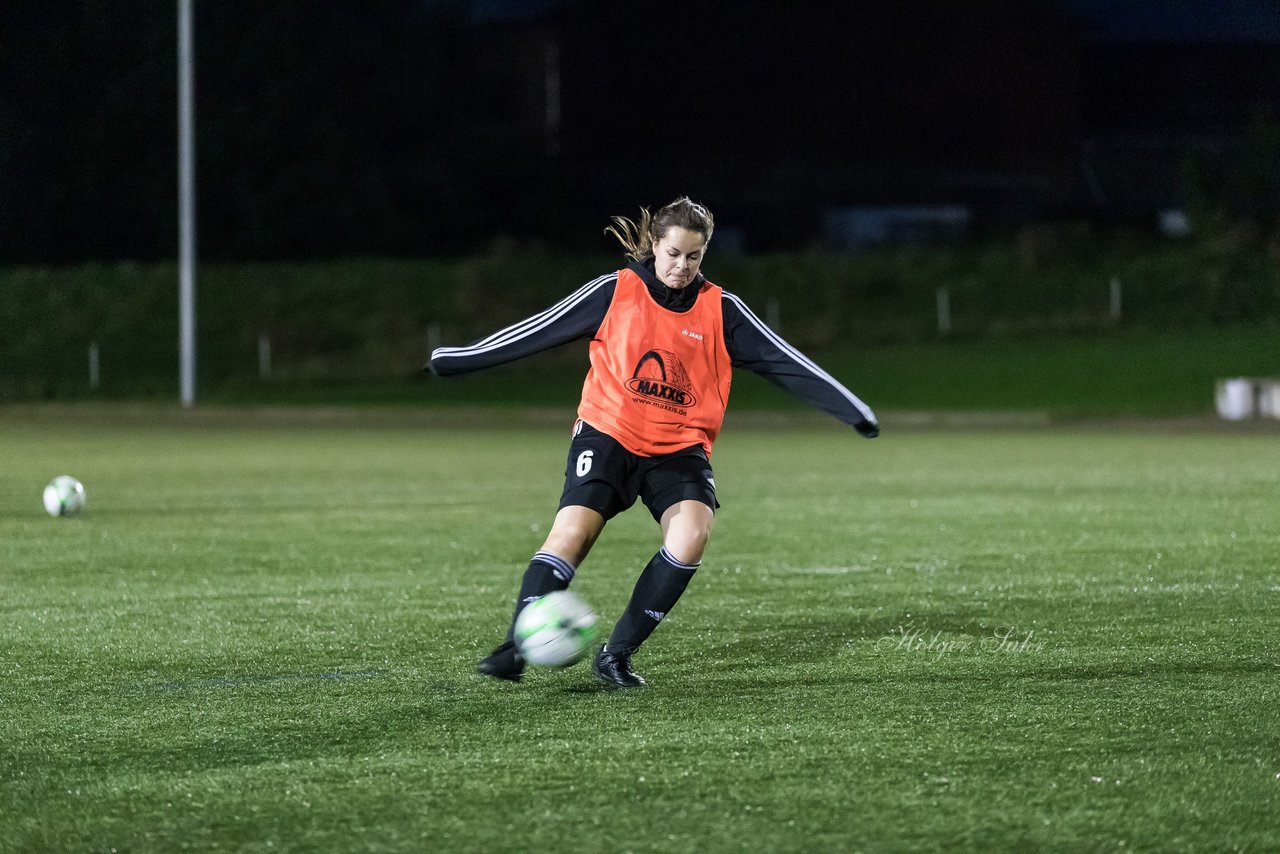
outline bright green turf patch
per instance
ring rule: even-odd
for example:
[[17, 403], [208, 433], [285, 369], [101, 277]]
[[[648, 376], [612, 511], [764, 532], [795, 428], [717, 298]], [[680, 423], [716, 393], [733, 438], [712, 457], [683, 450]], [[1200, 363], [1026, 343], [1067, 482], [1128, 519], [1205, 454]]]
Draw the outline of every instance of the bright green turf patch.
[[884, 409], [1039, 410], [1058, 416], [1095, 415], [1163, 415], [1213, 412], [1216, 380], [1228, 376], [1280, 376], [1280, 330], [1270, 326], [1165, 330], [1130, 329], [1087, 334], [977, 340], [870, 348], [861, 358], [846, 358], [844, 369], [865, 399]]
[[[483, 682], [471, 668], [501, 636], [519, 576], [553, 515], [568, 429], [276, 425], [258, 417], [69, 417], [0, 411], [0, 608], [0, 850], [517, 851], [556, 848], [650, 851], [991, 850], [1274, 850], [1280, 846], [1280, 677], [1275, 639], [1280, 636], [1280, 450], [1274, 434], [1233, 432], [894, 432], [869, 443], [838, 427], [771, 432], [730, 425], [714, 457], [724, 505], [708, 556], [684, 600], [635, 662], [653, 688], [624, 696], [595, 691], [585, 667], [531, 672], [521, 686]], [[573, 587], [612, 621], [657, 540], [640, 508], [612, 524]], [[76, 474], [88, 487], [89, 513], [71, 521], [44, 517], [39, 489], [56, 473]]]

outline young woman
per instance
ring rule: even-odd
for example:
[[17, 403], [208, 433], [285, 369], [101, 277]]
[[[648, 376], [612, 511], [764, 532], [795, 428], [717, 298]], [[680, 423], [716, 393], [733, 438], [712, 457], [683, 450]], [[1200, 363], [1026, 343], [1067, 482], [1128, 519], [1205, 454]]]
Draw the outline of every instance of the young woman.
[[[674, 606], [700, 564], [719, 504], [709, 458], [725, 414], [733, 367], [750, 369], [873, 438], [880, 432], [873, 412], [856, 396], [761, 322], [740, 299], [707, 281], [700, 271], [715, 224], [707, 208], [683, 196], [652, 215], [643, 209], [638, 223], [618, 216], [606, 231], [619, 240], [630, 262], [624, 269], [599, 277], [547, 309], [466, 346], [437, 348], [427, 368], [439, 377], [467, 373], [519, 359], [575, 339], [590, 337], [590, 360], [568, 456], [564, 489], [550, 533], [523, 575], [515, 612], [542, 595], [567, 588], [608, 521], [640, 498], [662, 530], [662, 546], [642, 570], [628, 605], [593, 662], [593, 674], [608, 687], [635, 688], [646, 683], [631, 667], [631, 657]], [[507, 639], [478, 664], [480, 674], [519, 682], [525, 666], [508, 630]]]

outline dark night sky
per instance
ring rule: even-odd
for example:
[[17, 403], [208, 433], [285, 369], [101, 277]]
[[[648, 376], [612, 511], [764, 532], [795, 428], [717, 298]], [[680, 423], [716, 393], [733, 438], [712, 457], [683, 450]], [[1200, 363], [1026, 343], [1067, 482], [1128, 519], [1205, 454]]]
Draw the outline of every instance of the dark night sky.
[[1271, 0], [1161, 0], [1151, 2], [1117, 2], [1113, 0], [1057, 0], [1063, 7], [1082, 16], [1089, 24], [1091, 39], [1124, 43], [1203, 44], [1280, 43], [1280, 6]]
[[[1144, 161], [1154, 183], [1174, 181], [1178, 159], [1196, 139], [1229, 146], [1260, 108], [1276, 109], [1280, 96], [1280, 4], [1271, 0], [1215, 0], [1115, 3], [1098, 0], [929, 0], [752, 4], [691, 0], [674, 11], [580, 1], [392, 0], [360, 9], [341, 3], [241, 2], [198, 4], [196, 27], [201, 253], [208, 259], [237, 260], [365, 254], [416, 255], [474, 249], [501, 232], [579, 247], [607, 216], [689, 192], [742, 224], [758, 249], [802, 245], [813, 239], [824, 209], [847, 204], [966, 204], [996, 223], [1065, 215], [1121, 215], [1168, 202], [1123, 182], [1134, 140], [1164, 147]], [[0, 24], [0, 258], [37, 263], [172, 257], [176, 231], [174, 4], [13, 0]], [[548, 130], [547, 68], [555, 69], [560, 106], [554, 133]], [[1109, 186], [1105, 212], [1083, 178], [1085, 167]]]

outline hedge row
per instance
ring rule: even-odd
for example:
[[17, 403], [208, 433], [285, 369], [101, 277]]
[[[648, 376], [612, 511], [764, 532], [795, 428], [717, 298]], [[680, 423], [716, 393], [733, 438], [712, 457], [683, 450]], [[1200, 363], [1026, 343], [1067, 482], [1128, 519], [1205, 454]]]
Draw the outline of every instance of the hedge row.
[[[1086, 237], [1046, 232], [1010, 245], [838, 255], [819, 253], [735, 257], [711, 255], [704, 272], [779, 325], [786, 338], [813, 352], [851, 340], [881, 344], [938, 338], [938, 291], [945, 288], [950, 307], [950, 335], [974, 336], [1099, 327], [1117, 323], [1174, 327], [1280, 318], [1280, 270], [1266, 251], [1194, 243], [1100, 247]], [[491, 257], [453, 261], [355, 260], [341, 263], [208, 266], [198, 272], [199, 373], [202, 389], [260, 385], [259, 341], [270, 343], [271, 383], [300, 384], [408, 376], [418, 371], [433, 343], [461, 343], [545, 307], [587, 280], [618, 265], [617, 258], [560, 258], [533, 251], [508, 251]], [[0, 400], [78, 397], [88, 393], [88, 347], [97, 343], [102, 394], [169, 394], [176, 388], [178, 275], [174, 266], [121, 264], [54, 269], [12, 268], [0, 271]], [[1112, 313], [1112, 280], [1120, 283], [1121, 313], [1118, 322]], [[528, 366], [532, 372], [557, 363], [553, 354]]]

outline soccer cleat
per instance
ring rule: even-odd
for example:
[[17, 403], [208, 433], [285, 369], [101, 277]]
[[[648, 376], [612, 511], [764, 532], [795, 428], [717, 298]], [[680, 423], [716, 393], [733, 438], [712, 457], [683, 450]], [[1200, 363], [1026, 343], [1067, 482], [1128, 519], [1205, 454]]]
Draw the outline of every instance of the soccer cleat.
[[624, 688], [638, 688], [646, 685], [644, 678], [632, 671], [630, 664], [631, 653], [608, 653], [607, 646], [602, 646], [593, 663], [592, 671], [596, 679], [609, 687]]
[[490, 654], [479, 662], [477, 669], [479, 673], [493, 678], [516, 682], [521, 681], [526, 662], [517, 649], [514, 641], [505, 641]]

